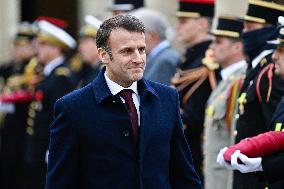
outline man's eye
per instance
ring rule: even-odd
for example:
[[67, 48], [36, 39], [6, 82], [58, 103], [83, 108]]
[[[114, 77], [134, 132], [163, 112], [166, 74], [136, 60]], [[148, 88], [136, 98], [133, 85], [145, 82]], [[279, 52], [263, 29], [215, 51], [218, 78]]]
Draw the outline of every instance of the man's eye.
[[140, 48], [138, 49], [140, 54], [144, 54], [145, 52], [145, 48], [143, 47], [144, 48]]
[[127, 49], [129, 48], [125, 49], [121, 52], [124, 54], [130, 54], [131, 53], [131, 49]]

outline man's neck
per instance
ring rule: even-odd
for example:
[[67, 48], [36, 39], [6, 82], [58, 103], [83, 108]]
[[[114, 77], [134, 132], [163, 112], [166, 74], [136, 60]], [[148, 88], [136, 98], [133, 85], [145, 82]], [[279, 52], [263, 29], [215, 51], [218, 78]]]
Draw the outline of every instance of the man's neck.
[[210, 40], [212, 40], [212, 36], [206, 33], [207, 34], [202, 34], [197, 37], [192, 41], [187, 43], [186, 45], [189, 47], [191, 47], [203, 42]]
[[230, 66], [230, 65], [234, 64], [243, 60], [244, 60], [246, 59], [242, 56], [238, 56], [234, 57], [231, 59], [225, 64], [220, 64], [221, 68], [224, 69]]
[[63, 57], [61, 56], [63, 55], [59, 54], [57, 55], [56, 55], [48, 57], [48, 59], [46, 61], [42, 62], [46, 65], [50, 63], [54, 60], [60, 57]]

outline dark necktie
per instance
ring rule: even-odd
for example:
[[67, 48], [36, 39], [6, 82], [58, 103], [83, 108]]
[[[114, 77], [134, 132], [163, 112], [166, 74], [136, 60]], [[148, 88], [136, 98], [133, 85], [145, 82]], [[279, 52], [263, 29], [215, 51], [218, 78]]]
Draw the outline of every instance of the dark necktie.
[[132, 97], [132, 95], [133, 91], [130, 89], [124, 89], [119, 93], [121, 97], [125, 100], [125, 104], [127, 108], [130, 118], [132, 127], [133, 135], [135, 143], [137, 144], [138, 140], [138, 116], [137, 111], [134, 104]]

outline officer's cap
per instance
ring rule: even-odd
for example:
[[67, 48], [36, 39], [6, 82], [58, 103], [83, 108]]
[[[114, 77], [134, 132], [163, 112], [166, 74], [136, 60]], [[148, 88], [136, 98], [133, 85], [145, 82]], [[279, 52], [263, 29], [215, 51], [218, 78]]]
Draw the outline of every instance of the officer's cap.
[[37, 34], [37, 30], [34, 24], [33, 24], [26, 22], [21, 22], [17, 28], [17, 31], [14, 39], [14, 43], [29, 43]]
[[54, 25], [63, 29], [67, 29], [68, 25], [67, 21], [66, 21], [62, 19], [52, 17], [46, 16], [41, 16], [37, 18], [36, 21], [37, 22], [42, 21], [46, 21]]
[[249, 0], [249, 4], [247, 12], [245, 16], [244, 15], [244, 20], [246, 21], [257, 22], [255, 23], [269, 24], [275, 25], [277, 24], [277, 20], [279, 16], [284, 15], [284, 6], [271, 1], [257, 0]]
[[221, 36], [235, 38], [240, 38], [242, 32], [243, 26], [243, 22], [241, 19], [231, 16], [220, 16], [218, 19], [218, 23], [217, 28], [212, 31], [211, 33], [216, 36]]
[[45, 42], [52, 45], [55, 45], [65, 50], [71, 48], [75, 48], [76, 44], [76, 41], [65, 31], [61, 28], [51, 23], [44, 20], [43, 21], [39, 21], [38, 24], [40, 31], [38, 36], [38, 40], [41, 42]]
[[277, 38], [277, 39], [269, 41], [266, 43], [273, 44], [279, 46], [284, 46], [284, 17], [282, 16], [281, 15], [278, 19], [278, 23], [279, 23], [281, 28], [280, 28], [278, 37]]
[[214, 15], [214, 8], [215, 0], [179, 0], [179, 8], [176, 14], [179, 17], [187, 17], [196, 18], [203, 17], [208, 17], [212, 18]]
[[83, 27], [80, 32], [81, 37], [90, 37], [95, 38], [97, 33], [97, 31], [99, 28], [102, 22], [102, 21], [95, 17], [91, 15], [86, 15], [88, 16], [85, 16], [84, 20], [86, 24]]

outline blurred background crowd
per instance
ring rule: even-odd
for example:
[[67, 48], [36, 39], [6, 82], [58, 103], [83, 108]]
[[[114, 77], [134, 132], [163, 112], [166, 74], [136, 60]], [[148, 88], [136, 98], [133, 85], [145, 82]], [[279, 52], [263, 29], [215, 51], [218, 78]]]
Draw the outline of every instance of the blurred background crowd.
[[273, 130], [282, 131], [282, 120], [273, 119], [273, 115], [284, 93], [283, 68], [281, 69], [284, 39], [284, 31], [280, 29], [284, 22], [279, 24], [278, 16], [284, 16], [284, 6], [282, 1], [246, 0], [231, 1], [225, 0], [169, 0], [165, 1], [135, 0], [122, 1], [76, 0], [31, 0], [11, 1], [0, 0], [0, 151], [0, 189], [44, 189], [47, 158], [48, 153], [49, 127], [53, 118], [53, 106], [56, 100], [71, 91], [85, 86], [93, 80], [104, 65], [97, 57], [96, 33], [103, 20], [118, 14], [131, 14], [140, 19], [145, 25], [147, 64], [144, 75], [145, 78], [176, 88], [180, 93], [181, 110], [186, 138], [191, 149], [195, 168], [206, 189], [259, 189], [270, 188], [279, 189], [283, 186], [279, 179], [267, 177], [266, 168], [257, 169], [251, 173], [242, 173], [225, 168], [216, 163], [217, 155], [222, 148], [239, 142], [243, 139]]

